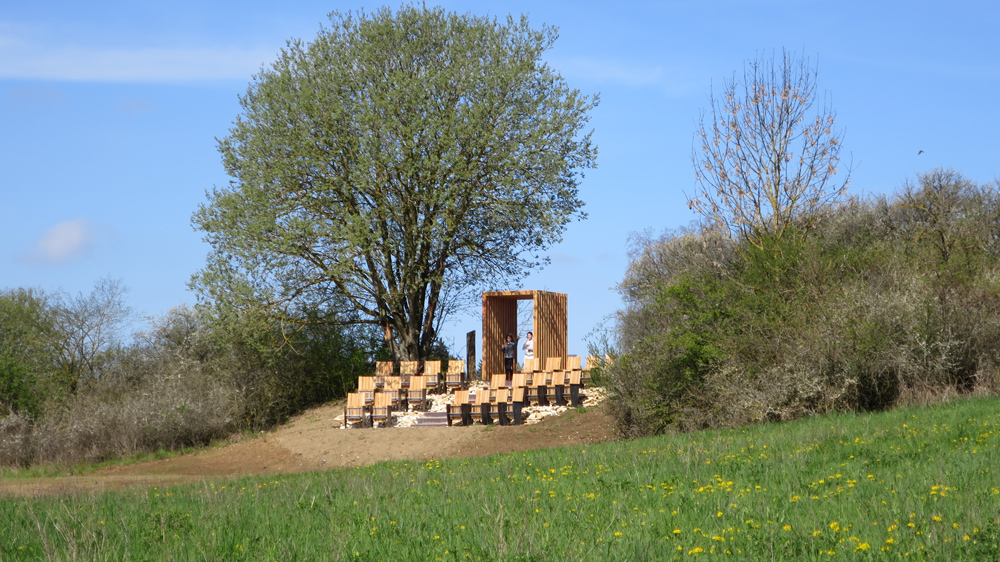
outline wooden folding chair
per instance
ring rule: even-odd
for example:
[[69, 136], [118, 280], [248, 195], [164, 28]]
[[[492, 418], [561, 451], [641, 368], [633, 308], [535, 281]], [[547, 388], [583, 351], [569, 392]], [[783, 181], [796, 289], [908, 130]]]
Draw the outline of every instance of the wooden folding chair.
[[566, 371], [553, 371], [550, 382], [546, 387], [546, 399], [550, 404], [565, 405], [564, 394], [568, 372]]
[[527, 386], [527, 373], [515, 373], [511, 382], [511, 388], [523, 387]]
[[359, 376], [358, 393], [362, 395], [364, 399], [364, 405], [369, 406], [374, 402], [375, 386], [375, 376]]
[[561, 358], [557, 357], [551, 357], [546, 359], [546, 368], [542, 371], [538, 377], [537, 384], [541, 386], [551, 386], [554, 373], [557, 370], [561, 370]]
[[379, 390], [384, 389], [386, 378], [392, 375], [393, 367], [393, 363], [390, 361], [376, 361], [375, 388]]
[[538, 385], [533, 384], [524, 388], [524, 400], [527, 405], [536, 405], [540, 404], [540, 392], [544, 392], [544, 386], [540, 388]]
[[409, 388], [411, 379], [412, 376], [418, 375], [419, 361], [400, 361], [400, 374], [402, 382], [402, 388], [404, 389]]
[[385, 394], [388, 398], [390, 407], [393, 409], [398, 409], [400, 404], [401, 396], [401, 381], [400, 377], [388, 376], [390, 377], [386, 377], [385, 387], [381, 394]]
[[568, 371], [577, 371], [581, 370], [581, 357], [576, 355], [572, 356], [568, 356], [566, 359], [565, 370]]
[[510, 414], [512, 409], [511, 405], [512, 393], [512, 389], [508, 388], [499, 388], [497, 389], [491, 389], [491, 400], [492, 406], [489, 415], [492, 422], [504, 426], [509, 425], [511, 420]]
[[424, 377], [419, 375], [412, 375], [410, 379], [410, 384], [407, 393], [407, 401], [408, 405], [412, 406], [416, 409], [424, 409], [428, 406], [426, 386]]
[[520, 425], [522, 422], [522, 410], [525, 404], [525, 400], [526, 388], [522, 387], [515, 387], [510, 390], [510, 409], [513, 425]]
[[427, 390], [437, 390], [441, 385], [441, 360], [432, 360], [430, 361], [424, 361], [423, 375], [425, 378], [425, 382]]
[[462, 387], [465, 370], [465, 360], [450, 359], [448, 363], [447, 373], [445, 374], [446, 380], [446, 387], [449, 389], [458, 389]]
[[454, 394], [453, 403], [446, 406], [447, 417], [449, 426], [454, 425], [456, 421], [461, 425], [465, 425], [468, 420], [469, 408], [469, 390], [457, 390]]
[[567, 385], [570, 390], [570, 406], [575, 407], [580, 406], [581, 400], [586, 397], [580, 394], [583, 387], [582, 380], [583, 371], [580, 370], [568, 371]]
[[349, 427], [350, 425], [359, 423], [364, 424], [367, 418], [364, 403], [364, 397], [359, 393], [349, 393], [347, 397], [347, 402], [345, 407], [344, 418], [345, 427]]
[[391, 401], [389, 395], [384, 392], [375, 393], [375, 397], [371, 416], [373, 428], [378, 423], [383, 423], [388, 426], [391, 416]]
[[484, 389], [477, 393], [475, 401], [471, 402], [470, 414], [474, 421], [478, 421], [483, 424], [491, 424], [491, 412], [492, 408], [489, 399], [489, 391]]
[[582, 371], [581, 382], [582, 385], [587, 385], [591, 383], [592, 379], [591, 371], [595, 369], [601, 369], [601, 361], [599, 357], [591, 355], [587, 357], [586, 369]]

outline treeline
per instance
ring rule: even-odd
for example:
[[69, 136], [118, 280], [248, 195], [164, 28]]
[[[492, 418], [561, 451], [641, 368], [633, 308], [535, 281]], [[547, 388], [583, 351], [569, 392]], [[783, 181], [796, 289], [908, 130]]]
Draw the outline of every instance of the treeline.
[[978, 185], [953, 171], [938, 169], [920, 176], [893, 196], [849, 200], [828, 205], [809, 216], [808, 229], [789, 228], [783, 235], [756, 245], [736, 242], [719, 229], [706, 228], [635, 239], [629, 269], [619, 288], [627, 306], [619, 313], [614, 344], [619, 357], [607, 373], [612, 393], [611, 407], [619, 429], [626, 436], [791, 419], [833, 411], [876, 411], [902, 404], [932, 402], [963, 394], [998, 391], [1000, 352], [1000, 197], [997, 184]]
[[320, 316], [283, 322], [214, 305], [179, 307], [152, 321], [146, 332], [124, 337], [132, 313], [124, 303], [125, 290], [115, 281], [100, 281], [91, 294], [74, 297], [22, 288], [0, 291], [0, 466], [23, 466], [43, 462], [97, 461], [130, 454], [204, 444], [237, 431], [265, 428], [313, 404], [340, 397], [356, 385], [358, 375], [371, 371], [370, 360], [375, 341], [371, 329], [345, 327]]

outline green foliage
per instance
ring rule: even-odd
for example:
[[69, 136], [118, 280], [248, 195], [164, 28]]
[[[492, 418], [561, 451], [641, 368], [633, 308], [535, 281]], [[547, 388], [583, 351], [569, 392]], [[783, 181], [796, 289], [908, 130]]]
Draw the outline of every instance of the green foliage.
[[543, 262], [536, 256], [559, 239], [570, 219], [583, 216], [577, 194], [581, 171], [594, 166], [596, 149], [582, 130], [596, 101], [570, 88], [541, 58], [557, 38], [554, 27], [531, 28], [526, 18], [501, 21], [406, 5], [395, 12], [385, 7], [373, 13], [331, 14], [331, 22], [312, 42], [291, 41], [272, 65], [260, 71], [241, 100], [243, 111], [218, 147], [232, 184], [214, 189], [192, 220], [213, 248], [206, 268], [194, 279], [194, 286], [212, 302], [224, 302], [291, 323], [302, 321], [304, 310], [334, 311], [337, 322], [367, 322], [391, 331], [390, 345], [396, 359], [425, 358], [443, 319], [482, 285], [517, 278]]
[[[872, 415], [835, 414], [797, 422], [470, 458], [417, 462], [393, 461], [365, 467], [293, 475], [255, 476], [167, 488], [153, 486], [108, 494], [0, 501], [0, 517], [5, 523], [5, 540], [0, 543], [0, 558], [21, 560], [86, 559], [187, 560], [193, 559], [288, 560], [350, 559], [373, 560], [672, 560], [705, 559], [776, 560], [993, 560], [1000, 549], [1000, 494], [996, 456], [1000, 442], [1000, 418], [997, 399], [975, 399], [939, 407], [904, 409]], [[494, 437], [508, 429], [496, 426]]]
[[39, 405], [39, 398], [33, 387], [34, 378], [29, 370], [14, 357], [10, 349], [0, 349], [0, 409], [0, 413], [6, 414], [13, 413], [20, 413], [33, 418], [38, 415]]
[[932, 401], [974, 391], [995, 391], [1000, 381], [1000, 306], [1000, 286], [996, 282], [996, 213], [1000, 200], [996, 186], [977, 186], [954, 172], [935, 170], [919, 177], [919, 188], [910, 186], [894, 199], [853, 200], [822, 209], [806, 232], [738, 247], [714, 231], [670, 233], [659, 239], [639, 239], [629, 271], [619, 288], [628, 306], [619, 316], [617, 344], [623, 358], [609, 369], [615, 418], [622, 434], [636, 436], [664, 431], [787, 419], [838, 410], [876, 411], [901, 403]]
[[[22, 466], [50, 462], [68, 463], [93, 462], [145, 452], [203, 445], [242, 429], [258, 430], [269, 426], [311, 405], [343, 396], [356, 382], [358, 376], [373, 371], [368, 358], [374, 337], [365, 330], [347, 329], [333, 322], [311, 321], [297, 324], [292, 332], [274, 320], [258, 315], [240, 316], [220, 307], [179, 308], [152, 322], [151, 329], [128, 344], [112, 337], [113, 315], [89, 313], [90, 307], [66, 306], [63, 301], [45, 300], [30, 291], [19, 290], [0, 294], [0, 337], [8, 338], [0, 349], [0, 466]], [[90, 296], [69, 303], [109, 302]]]
[[55, 309], [49, 297], [41, 292], [28, 289], [0, 290], [0, 414], [17, 413], [33, 418], [39, 414], [39, 408], [53, 390], [51, 383], [57, 371], [57, 344], [59, 340]]

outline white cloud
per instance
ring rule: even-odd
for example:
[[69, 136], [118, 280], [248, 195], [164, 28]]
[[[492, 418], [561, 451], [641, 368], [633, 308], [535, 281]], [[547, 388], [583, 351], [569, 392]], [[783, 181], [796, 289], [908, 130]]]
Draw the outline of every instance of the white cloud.
[[31, 265], [58, 264], [66, 262], [82, 256], [91, 246], [95, 237], [95, 228], [85, 219], [81, 218], [71, 221], [63, 221], [46, 230], [43, 236], [35, 241], [33, 251], [25, 258], [25, 262]]
[[197, 80], [246, 79], [259, 70], [262, 64], [275, 58], [275, 51], [258, 49], [178, 47], [160, 48], [111, 48], [58, 44], [50, 38], [31, 31], [18, 29], [0, 22], [0, 79], [32, 79], [78, 81], [125, 82], [167, 82]]

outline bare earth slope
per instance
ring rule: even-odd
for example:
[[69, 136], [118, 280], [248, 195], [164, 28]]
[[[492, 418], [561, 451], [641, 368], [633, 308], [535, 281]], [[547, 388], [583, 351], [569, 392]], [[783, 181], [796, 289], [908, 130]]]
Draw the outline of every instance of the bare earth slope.
[[24, 496], [103, 491], [138, 486], [163, 486], [236, 475], [289, 473], [366, 465], [386, 460], [422, 460], [485, 455], [567, 445], [596, 443], [613, 439], [612, 424], [602, 405], [579, 412], [573, 410], [529, 426], [416, 427], [341, 430], [335, 418], [343, 412], [343, 403], [333, 403], [312, 409], [260, 437], [169, 459], [103, 469], [90, 475], [32, 479], [20, 478], [0, 480], [0, 496]]

